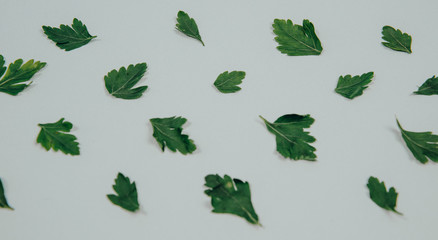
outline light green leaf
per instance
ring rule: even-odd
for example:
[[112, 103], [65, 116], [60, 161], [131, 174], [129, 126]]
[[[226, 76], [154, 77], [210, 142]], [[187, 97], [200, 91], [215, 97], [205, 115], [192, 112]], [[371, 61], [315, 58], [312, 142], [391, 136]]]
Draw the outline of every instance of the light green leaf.
[[85, 25], [78, 19], [74, 18], [73, 21], [72, 27], [63, 24], [58, 28], [47, 26], [42, 27], [44, 31], [48, 38], [55, 42], [58, 47], [65, 50], [65, 51], [69, 51], [80, 47], [85, 45], [89, 42], [97, 36], [91, 36], [88, 31]]
[[417, 160], [424, 164], [424, 163], [428, 162], [428, 159], [435, 162], [438, 162], [438, 135], [433, 135], [432, 132], [412, 132], [404, 130], [398, 120], [396, 120], [399, 128], [401, 132], [403, 138], [407, 146]]
[[6, 199], [4, 190], [3, 185], [1, 179], [0, 180], [0, 208], [5, 208], [7, 209], [14, 210], [8, 203]]
[[314, 120], [310, 115], [287, 114], [280, 117], [273, 123], [269, 122], [261, 116], [260, 117], [265, 123], [269, 132], [273, 133], [276, 137], [277, 151], [286, 158], [297, 160], [301, 160], [316, 161], [316, 155], [314, 154], [315, 148], [308, 144], [317, 141], [314, 137], [309, 135], [309, 132], [305, 132], [303, 128], [309, 128], [313, 124]]
[[373, 72], [369, 72], [367, 73], [360, 75], [362, 76], [357, 75], [353, 77], [351, 75], [341, 76], [339, 78], [335, 92], [336, 92], [345, 97], [349, 99], [352, 99], [363, 94], [363, 90], [367, 88], [374, 74]]
[[204, 47], [205, 45], [199, 33], [198, 27], [194, 19], [190, 18], [188, 14], [182, 11], [179, 11], [177, 15], [177, 20], [176, 29], [188, 36], [195, 39], [199, 40], [202, 44]]
[[388, 192], [386, 189], [385, 183], [383, 181], [381, 182], [376, 178], [371, 176], [368, 181], [367, 187], [368, 187], [370, 193], [370, 197], [372, 201], [376, 203], [379, 206], [384, 209], [392, 211], [398, 214], [402, 215], [401, 213], [396, 210], [395, 210], [398, 193], [396, 192], [395, 188], [391, 187]]
[[65, 121], [64, 123], [64, 118], [62, 118], [58, 121], [54, 123], [37, 124], [41, 129], [36, 141], [42, 145], [48, 152], [51, 148], [55, 151], [61, 150], [65, 154], [76, 155], [80, 154], [79, 146], [78, 148], [79, 143], [74, 140], [78, 139], [73, 135], [65, 133], [70, 131], [73, 126], [71, 122]]
[[26, 84], [20, 84], [26, 82], [30, 80], [36, 73], [46, 65], [46, 63], [37, 61], [36, 62], [32, 59], [27, 62], [23, 65], [23, 60], [21, 59], [16, 60], [15, 62], [10, 64], [8, 68], [4, 67], [5, 62], [2, 55], [0, 55], [0, 92], [2, 92], [15, 96], [29, 86], [33, 82], [29, 82]]
[[280, 52], [292, 56], [316, 55], [320, 55], [323, 49], [320, 41], [315, 33], [315, 30], [313, 25], [309, 20], [305, 19], [302, 26], [295, 24], [290, 20], [275, 19], [273, 24], [274, 32], [277, 36], [275, 39], [279, 45], [277, 48]]
[[249, 184], [248, 182], [244, 182], [238, 179], [232, 179], [227, 174], [223, 178], [216, 174], [217, 175], [209, 175], [205, 177], [205, 186], [210, 189], [204, 190], [206, 194], [211, 197], [211, 204], [213, 207], [213, 213], [227, 213], [236, 215], [246, 219], [249, 222], [261, 226], [258, 216], [255, 211], [252, 204], [251, 199], [251, 194]]
[[141, 97], [148, 87], [149, 86], [142, 86], [135, 88], [131, 88], [137, 84], [144, 75], [147, 69], [147, 63], [140, 63], [135, 65], [129, 65], [128, 68], [122, 67], [117, 72], [115, 69], [109, 72], [104, 78], [106, 88], [110, 94], [117, 98], [128, 99], [136, 99]]
[[388, 42], [382, 42], [383, 45], [387, 47], [396, 51], [400, 51], [408, 53], [412, 53], [411, 47], [411, 43], [412, 41], [411, 36], [405, 33], [402, 33], [399, 29], [395, 30], [393, 27], [389, 26], [384, 26], [382, 30], [382, 39]]
[[233, 71], [229, 73], [228, 71], [225, 71], [217, 77], [216, 82], [215, 80], [214, 85], [220, 92], [225, 93], [233, 93], [238, 91], [242, 89], [236, 85], [238, 85], [242, 83], [242, 81], [245, 77], [245, 72], [241, 71]]
[[153, 129], [153, 136], [159, 144], [163, 152], [166, 147], [174, 152], [178, 151], [184, 155], [194, 152], [196, 150], [196, 146], [193, 140], [189, 139], [189, 136], [182, 134], [182, 125], [188, 120], [181, 117], [170, 117], [168, 118], [156, 118], [150, 119]]
[[114, 204], [119, 206], [129, 211], [134, 212], [139, 209], [138, 196], [135, 182], [131, 183], [129, 178], [124, 176], [122, 173], [118, 173], [118, 175], [113, 186], [113, 188], [117, 195], [111, 194], [107, 195], [108, 199]]
[[438, 78], [434, 76], [425, 81], [419, 88], [418, 90], [414, 92], [414, 94], [421, 95], [438, 95]]

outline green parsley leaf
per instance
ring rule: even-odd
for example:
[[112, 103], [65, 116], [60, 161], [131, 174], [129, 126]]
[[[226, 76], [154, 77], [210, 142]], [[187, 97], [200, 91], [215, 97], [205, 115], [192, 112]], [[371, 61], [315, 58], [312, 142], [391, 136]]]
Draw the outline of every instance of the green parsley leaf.
[[58, 47], [65, 50], [65, 51], [69, 51], [80, 47], [85, 45], [93, 39], [98, 36], [91, 36], [88, 31], [86, 26], [78, 19], [74, 18], [73, 21], [72, 27], [65, 25], [61, 24], [59, 28], [52, 27], [48, 26], [43, 26], [44, 33], [46, 34], [48, 38], [55, 42]]
[[412, 53], [411, 47], [411, 43], [412, 41], [411, 36], [405, 33], [402, 33], [399, 29], [395, 30], [393, 27], [389, 26], [384, 26], [382, 30], [382, 39], [388, 42], [382, 42], [383, 45], [387, 47], [396, 51], [400, 51], [408, 53]]
[[153, 129], [153, 136], [157, 141], [161, 148], [164, 153], [165, 146], [169, 149], [174, 152], [177, 150], [183, 154], [191, 153], [196, 150], [196, 146], [193, 140], [189, 139], [189, 136], [182, 134], [182, 125], [188, 120], [181, 117], [177, 117], [173, 117], [165, 118], [156, 118], [150, 119]]
[[287, 114], [280, 117], [273, 123], [269, 122], [261, 116], [260, 117], [265, 123], [269, 132], [273, 133], [276, 136], [277, 150], [280, 154], [286, 158], [297, 160], [301, 160], [316, 161], [316, 155], [314, 154], [315, 148], [307, 143], [312, 143], [316, 141], [314, 137], [309, 135], [309, 132], [305, 132], [303, 129], [308, 128], [313, 124], [314, 120], [310, 115]]
[[110, 72], [104, 77], [105, 83], [106, 88], [110, 94], [117, 98], [128, 99], [136, 99], [141, 97], [143, 92], [145, 92], [148, 86], [144, 86], [133, 88], [140, 80], [144, 75], [147, 69], [147, 63], [140, 63], [135, 65], [129, 65], [128, 68], [122, 67], [117, 72], [115, 69]]
[[23, 66], [23, 60], [21, 59], [16, 60], [15, 62], [10, 64], [6, 71], [5, 63], [4, 59], [2, 55], [0, 55], [0, 92], [2, 92], [15, 96], [29, 86], [32, 82], [25, 84], [19, 84], [29, 81], [33, 76], [35, 74], [46, 65], [46, 63], [37, 61], [35, 63], [33, 59], [27, 61]]
[[1, 179], [0, 180], [0, 208], [6, 208], [11, 210], [15, 210], [11, 207], [10, 207], [6, 199], [3, 186]]
[[113, 186], [114, 191], [119, 195], [109, 194], [107, 195], [108, 199], [114, 204], [119, 206], [129, 211], [134, 212], [139, 209], [138, 196], [135, 182], [131, 183], [129, 178], [118, 172], [118, 175]]
[[38, 124], [39, 127], [41, 127], [41, 131], [40, 131], [36, 141], [42, 145], [48, 152], [51, 148], [55, 151], [61, 150], [64, 154], [77, 155], [81, 154], [78, 147], [79, 143], [74, 140], [78, 139], [73, 135], [64, 133], [66, 132], [70, 132], [73, 126], [71, 122], [65, 121], [64, 123], [64, 118], [61, 118], [58, 122], [52, 123]]
[[415, 91], [414, 94], [421, 95], [438, 95], [438, 78], [434, 76], [425, 81], [419, 88], [418, 91]]
[[438, 163], [438, 135], [433, 135], [432, 132], [412, 132], [404, 130], [397, 119], [397, 124], [401, 132], [403, 138], [407, 146], [417, 160], [424, 164], [430, 160]]
[[232, 179], [226, 174], [223, 179], [218, 174], [214, 175], [209, 175], [205, 177], [205, 186], [210, 189], [204, 190], [206, 194], [211, 197], [211, 204], [213, 208], [212, 212], [217, 213], [228, 213], [236, 215], [245, 218], [249, 222], [253, 224], [260, 225], [258, 216], [255, 211], [252, 204], [251, 199], [250, 187], [248, 182], [244, 182], [238, 179]]
[[357, 75], [352, 77], [351, 75], [341, 76], [339, 78], [335, 92], [336, 92], [345, 97], [349, 99], [352, 99], [363, 94], [363, 90], [367, 88], [367, 84], [369, 84], [374, 74], [373, 72], [369, 72], [361, 75], [361, 76]]
[[370, 192], [370, 197], [373, 202], [374, 202], [379, 206], [384, 209], [392, 211], [398, 214], [402, 215], [402, 213], [401, 213], [396, 210], [395, 210], [397, 198], [398, 193], [396, 191], [392, 186], [387, 192], [385, 184], [383, 181], [381, 182], [376, 178], [371, 176], [368, 181], [368, 182], [367, 186]]
[[225, 71], [217, 77], [216, 82], [215, 80], [214, 85], [220, 92], [225, 93], [233, 93], [238, 91], [242, 89], [236, 85], [243, 83], [242, 82], [242, 81], [245, 77], [245, 72], [241, 71], [233, 71], [229, 73], [228, 71]]
[[204, 42], [203, 42], [201, 37], [196, 23], [194, 19], [190, 18], [188, 14], [182, 11], [179, 11], [177, 15], [177, 20], [176, 29], [188, 36], [195, 39], [199, 40], [202, 44], [204, 46], [205, 46]]
[[277, 48], [281, 53], [291, 56], [318, 55], [320, 55], [323, 49], [320, 41], [316, 35], [313, 24], [309, 20], [305, 19], [302, 26], [295, 24], [290, 20], [275, 19], [273, 26], [274, 30], [272, 31], [278, 36], [275, 39], [279, 45]]

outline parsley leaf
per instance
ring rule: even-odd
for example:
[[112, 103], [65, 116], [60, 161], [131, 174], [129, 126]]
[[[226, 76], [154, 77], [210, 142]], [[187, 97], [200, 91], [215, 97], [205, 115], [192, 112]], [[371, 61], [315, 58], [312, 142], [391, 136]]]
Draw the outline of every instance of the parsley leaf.
[[182, 134], [182, 125], [188, 120], [181, 117], [177, 117], [173, 117], [165, 118], [156, 118], [150, 119], [153, 129], [153, 136], [157, 141], [161, 148], [164, 153], [165, 146], [169, 149], [174, 152], [177, 150], [183, 154], [191, 153], [196, 150], [196, 146], [193, 140], [189, 139], [189, 136]]
[[301, 160], [316, 161], [316, 155], [314, 154], [315, 148], [307, 143], [312, 143], [316, 141], [314, 137], [309, 135], [309, 132], [305, 132], [303, 129], [308, 128], [313, 124], [314, 120], [310, 115], [287, 114], [280, 117], [273, 123], [269, 122], [261, 116], [260, 117], [265, 123], [269, 132], [273, 133], [276, 136], [277, 150], [280, 154], [286, 158], [297, 160]]
[[71, 122], [65, 121], [64, 123], [64, 118], [61, 118], [58, 122], [52, 123], [38, 124], [39, 127], [41, 127], [41, 131], [39, 133], [36, 141], [42, 145], [48, 152], [51, 148], [55, 151], [61, 150], [64, 154], [77, 155], [81, 154], [78, 147], [79, 143], [74, 140], [78, 139], [73, 135], [64, 132], [70, 132], [73, 126]]
[[147, 63], [140, 63], [135, 65], [129, 65], [128, 68], [122, 67], [117, 72], [115, 69], [110, 72], [104, 77], [105, 83], [106, 88], [110, 94], [117, 98], [128, 99], [136, 99], [141, 97], [143, 92], [148, 88], [148, 86], [144, 86], [133, 88], [140, 80], [144, 75], [147, 69]]
[[252, 204], [251, 199], [250, 187], [248, 182], [244, 182], [238, 179], [232, 179], [226, 174], [223, 179], [218, 174], [214, 175], [207, 175], [205, 178], [205, 186], [210, 189], [204, 190], [206, 194], [211, 197], [211, 204], [213, 208], [212, 212], [217, 213], [228, 213], [236, 215], [245, 218], [249, 222], [253, 224], [260, 225], [258, 216], [255, 211]]
[[15, 62], [10, 64], [8, 68], [4, 67], [5, 62], [3, 57], [4, 56], [0, 55], [0, 92], [2, 92], [15, 96], [29, 86], [32, 82], [27, 83], [29, 84], [19, 84], [29, 81], [33, 76], [35, 74], [46, 65], [46, 63], [37, 61], [35, 63], [33, 59], [27, 61], [23, 66], [23, 60], [21, 59], [16, 60]]
[[351, 75], [341, 76], [339, 78], [337, 86], [335, 90], [335, 92], [336, 92], [345, 97], [349, 99], [352, 99], [363, 94], [363, 90], [367, 88], [367, 84], [369, 84], [374, 74], [373, 72], [369, 72], [361, 75], [361, 76], [357, 75], [352, 77]]
[[419, 88], [418, 90], [414, 92], [414, 94], [421, 95], [438, 95], [438, 78], [434, 76], [425, 81]]
[[195, 39], [199, 40], [202, 44], [204, 46], [205, 46], [204, 42], [203, 42], [201, 37], [196, 23], [194, 19], [190, 18], [188, 14], [182, 11], [179, 11], [177, 15], [177, 20], [176, 29], [188, 36]]
[[400, 51], [408, 53], [412, 53], [411, 47], [411, 43], [412, 41], [411, 36], [405, 33], [402, 33], [399, 29], [395, 30], [393, 27], [389, 26], [384, 26], [382, 30], [382, 39], [388, 42], [382, 42], [383, 45], [387, 47], [396, 51]]
[[402, 215], [402, 213], [401, 213], [396, 210], [395, 210], [397, 198], [398, 193], [396, 191], [392, 186], [387, 192], [385, 184], [383, 181], [381, 182], [376, 178], [371, 176], [368, 181], [368, 182], [367, 186], [370, 192], [370, 197], [373, 202], [374, 202], [379, 206], [384, 209], [392, 211], [398, 214]]
[[401, 132], [403, 138], [407, 146], [417, 160], [424, 164], [430, 159], [431, 161], [438, 162], [438, 135], [434, 135], [430, 132], [412, 132], [404, 130], [397, 119], [397, 124]]
[[290, 20], [275, 19], [273, 26], [274, 30], [272, 31], [278, 36], [275, 39], [279, 45], [277, 48], [281, 53], [291, 56], [318, 55], [320, 55], [323, 49], [320, 41], [316, 35], [313, 24], [309, 20], [305, 19], [302, 26], [295, 24]]
[[15, 210], [11, 207], [10, 207], [6, 199], [3, 186], [1, 179], [0, 180], [0, 208], [6, 208], [11, 210]]
[[107, 195], [108, 199], [114, 204], [119, 206], [129, 211], [134, 212], [139, 209], [138, 196], [135, 182], [131, 183], [129, 178], [124, 176], [122, 173], [118, 173], [118, 175], [113, 186], [114, 191], [119, 195], [109, 194]]
[[48, 38], [55, 42], [58, 47], [65, 50], [65, 51], [69, 51], [80, 47], [85, 45], [93, 39], [98, 36], [91, 36], [88, 31], [85, 25], [78, 19], [74, 18], [73, 21], [72, 27], [65, 25], [61, 24], [59, 28], [52, 27], [48, 26], [43, 26], [44, 33], [46, 34]]
[[214, 85], [220, 92], [225, 93], [233, 93], [238, 91], [242, 89], [236, 85], [243, 83], [242, 82], [242, 81], [245, 77], [245, 72], [241, 71], [233, 71], [229, 73], [228, 71], [225, 71], [217, 77], [216, 82], [215, 80]]

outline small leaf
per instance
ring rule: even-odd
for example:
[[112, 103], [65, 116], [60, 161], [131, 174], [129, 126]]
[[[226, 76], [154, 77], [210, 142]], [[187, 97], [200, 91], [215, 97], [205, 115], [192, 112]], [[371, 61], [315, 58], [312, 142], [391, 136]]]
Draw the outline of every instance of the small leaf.
[[5, 63], [4, 59], [2, 55], [0, 55], [0, 92], [2, 92], [15, 96], [29, 86], [33, 82], [29, 82], [26, 84], [19, 84], [24, 83], [28, 81], [41, 69], [46, 65], [46, 63], [37, 61], [36, 62], [32, 59], [27, 62], [23, 65], [23, 60], [21, 59], [16, 60], [13, 64], [12, 62], [7, 69], [4, 65]]
[[368, 182], [367, 186], [370, 192], [370, 197], [373, 202], [374, 202], [379, 206], [384, 209], [392, 211], [398, 214], [402, 215], [401, 213], [396, 210], [395, 210], [397, 198], [398, 193], [396, 192], [395, 188], [391, 187], [388, 192], [386, 189], [385, 183], [383, 181], [381, 182], [376, 178], [371, 176], [368, 181]]
[[252, 204], [251, 199], [250, 187], [248, 182], [244, 182], [238, 179], [231, 179], [227, 174], [223, 178], [216, 174], [217, 175], [209, 175], [205, 177], [205, 186], [210, 189], [204, 190], [206, 194], [211, 197], [211, 204], [213, 208], [212, 212], [217, 213], [227, 213], [236, 215], [246, 219], [249, 222], [261, 226], [258, 216], [255, 211]]
[[339, 78], [337, 86], [335, 90], [335, 92], [336, 92], [345, 97], [349, 99], [352, 99], [363, 94], [363, 90], [365, 90], [373, 77], [374, 73], [373, 72], [369, 72], [367, 73], [360, 75], [362, 76], [357, 75], [353, 77], [351, 75], [341, 76]]
[[114, 191], [119, 195], [109, 194], [107, 195], [108, 199], [114, 204], [119, 206], [129, 211], [134, 212], [139, 209], [138, 196], [135, 182], [131, 183], [129, 178], [118, 172], [118, 175], [113, 186]]
[[399, 29], [395, 30], [393, 27], [389, 26], [384, 26], [382, 30], [382, 39], [388, 42], [382, 42], [383, 45], [387, 47], [396, 51], [400, 51], [408, 53], [412, 53], [411, 47], [411, 43], [412, 41], [411, 36], [405, 33], [402, 33]]
[[414, 92], [414, 94], [421, 95], [438, 95], [438, 78], [434, 76], [425, 81], [419, 88], [418, 90]]
[[48, 152], [51, 148], [55, 151], [61, 150], [65, 154], [78, 155], [80, 154], [79, 147], [78, 148], [79, 143], [74, 140], [78, 139], [73, 135], [64, 133], [66, 132], [70, 132], [73, 126], [71, 122], [65, 121], [64, 123], [64, 118], [62, 118], [58, 121], [54, 123], [37, 124], [42, 128], [38, 136], [36, 141], [42, 145]]
[[399, 128], [401, 132], [403, 138], [407, 146], [417, 160], [424, 164], [430, 160], [438, 163], [438, 135], [433, 135], [432, 132], [412, 132], [404, 130], [400, 124], [398, 120], [396, 120]]
[[316, 155], [314, 154], [315, 148], [308, 144], [317, 141], [314, 137], [309, 135], [309, 132], [305, 132], [303, 128], [309, 128], [313, 124], [314, 120], [310, 115], [287, 114], [280, 117], [273, 123], [269, 122], [261, 116], [260, 117], [265, 123], [269, 132], [273, 133], [276, 137], [277, 151], [286, 158], [297, 160], [301, 160], [316, 161]]
[[215, 80], [214, 85], [220, 92], [225, 93], [233, 93], [238, 91], [242, 89], [236, 85], [238, 85], [242, 83], [242, 81], [245, 77], [245, 72], [241, 71], [233, 71], [229, 73], [228, 71], [225, 71], [217, 77], [216, 82]]
[[85, 25], [78, 19], [74, 18], [73, 21], [72, 27], [63, 24], [58, 28], [47, 26], [42, 27], [44, 31], [48, 38], [55, 42], [58, 47], [65, 50], [65, 51], [69, 51], [80, 47], [85, 45], [89, 42], [97, 36], [91, 36], [88, 31]]
[[174, 152], [177, 150], [184, 155], [191, 153], [196, 150], [196, 146], [193, 140], [189, 139], [189, 136], [182, 134], [182, 125], [188, 120], [181, 117], [171, 117], [169, 118], [156, 118], [150, 119], [153, 129], [153, 137], [156, 139], [162, 150], [164, 152], [165, 146], [169, 149]]
[[104, 78], [106, 88], [110, 94], [117, 98], [128, 99], [136, 99], [141, 97], [148, 87], [149, 86], [142, 86], [135, 88], [131, 88], [137, 84], [144, 75], [147, 69], [147, 63], [140, 63], [135, 65], [129, 65], [128, 68], [122, 67], [117, 72], [115, 69], [108, 73]]
[[188, 14], [182, 11], [179, 11], [177, 15], [177, 20], [176, 29], [188, 36], [195, 39], [199, 40], [202, 44], [204, 46], [205, 46], [199, 33], [199, 31], [196, 23], [194, 19], [190, 18]]
[[0, 208], [4, 208], [12, 210], [15, 210], [11, 207], [10, 207], [6, 199], [4, 190], [3, 185], [1, 179], [0, 180]]
[[280, 45], [276, 48], [281, 52], [290, 56], [318, 55], [320, 55], [323, 49], [320, 41], [316, 35], [313, 24], [309, 20], [305, 19], [302, 26], [295, 24], [290, 20], [275, 19], [273, 24], [274, 32], [277, 36], [274, 40]]

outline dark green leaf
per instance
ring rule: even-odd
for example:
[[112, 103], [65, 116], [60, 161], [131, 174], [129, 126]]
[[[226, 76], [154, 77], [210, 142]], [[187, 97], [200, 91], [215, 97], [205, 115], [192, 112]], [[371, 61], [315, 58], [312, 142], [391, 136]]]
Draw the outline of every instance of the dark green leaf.
[[122, 67], [117, 72], [115, 69], [110, 72], [104, 77], [105, 83], [106, 88], [110, 94], [117, 98], [128, 99], [136, 99], [141, 97], [143, 92], [148, 88], [148, 86], [144, 86], [133, 88], [140, 80], [144, 75], [147, 69], [147, 63], [140, 63], [135, 65], [129, 65], [128, 68]]
[[73, 126], [71, 122], [65, 121], [64, 123], [64, 118], [61, 118], [60, 120], [54, 123], [38, 124], [41, 129], [36, 141], [42, 145], [48, 152], [51, 148], [55, 151], [61, 150], [65, 154], [78, 155], [80, 154], [79, 147], [78, 148], [79, 143], [74, 140], [78, 139], [73, 135], [65, 133], [70, 131]]
[[176, 29], [188, 36], [198, 40], [202, 43], [203, 46], [205, 46], [203, 41], [202, 40], [196, 23], [194, 19], [190, 18], [188, 14], [182, 11], [179, 11], [177, 15], [177, 20]]
[[388, 42], [382, 42], [383, 45], [396, 51], [400, 51], [408, 53], [412, 53], [411, 48], [411, 43], [412, 41], [411, 36], [405, 33], [402, 33], [399, 29], [395, 30], [393, 27], [389, 26], [384, 26], [382, 30], [382, 39]]
[[1, 179], [0, 180], [0, 208], [6, 208], [11, 210], [15, 210], [11, 207], [10, 207], [6, 199], [4, 190], [3, 185]]
[[438, 162], [438, 135], [433, 135], [432, 132], [412, 132], [404, 130], [397, 119], [397, 124], [401, 132], [403, 138], [407, 146], [417, 160], [424, 164], [424, 163], [428, 162], [428, 159], [435, 162]]
[[65, 50], [65, 51], [69, 51], [80, 47], [85, 45], [89, 42], [97, 36], [91, 36], [88, 31], [85, 25], [78, 19], [74, 18], [73, 21], [72, 27], [63, 24], [58, 28], [46, 26], [42, 27], [44, 31], [48, 38], [55, 42], [58, 47]]
[[193, 140], [189, 139], [189, 136], [182, 134], [182, 126], [187, 120], [181, 117], [172, 117], [168, 118], [156, 118], [150, 119], [153, 129], [153, 137], [157, 140], [163, 152], [167, 145], [167, 148], [174, 152], [177, 150], [183, 154], [191, 153], [196, 150], [196, 147]]
[[46, 65], [46, 63], [37, 61], [36, 62], [32, 59], [27, 62], [23, 65], [23, 60], [21, 59], [16, 60], [15, 62], [10, 64], [6, 71], [5, 63], [4, 59], [2, 55], [0, 55], [0, 91], [15, 96], [29, 86], [32, 82], [25, 84], [20, 84], [28, 81], [41, 69]]
[[419, 88], [418, 91], [415, 91], [414, 94], [421, 95], [438, 95], [438, 78], [434, 76], [425, 81]]
[[289, 115], [284, 115], [279, 118], [273, 123], [269, 122], [261, 116], [260, 117], [264, 121], [266, 125], [268, 130], [276, 136], [277, 151], [286, 158], [297, 160], [301, 160], [316, 161], [316, 155], [314, 154], [315, 148], [307, 143], [312, 143], [316, 141], [314, 137], [309, 135], [309, 132], [305, 132], [303, 128], [309, 128], [313, 124], [314, 120], [310, 115], [306, 115], [288, 114]]
[[131, 183], [129, 178], [120, 173], [119, 172], [117, 177], [115, 180], [115, 185], [112, 186], [117, 195], [111, 194], [107, 195], [108, 199], [114, 204], [119, 206], [129, 211], [134, 212], [139, 209], [138, 196], [135, 182]]
[[204, 190], [206, 194], [211, 197], [211, 204], [213, 207], [213, 213], [228, 213], [236, 215], [245, 218], [249, 222], [253, 224], [260, 225], [258, 216], [255, 211], [252, 204], [251, 199], [250, 187], [248, 182], [244, 182], [238, 179], [232, 179], [226, 174], [223, 179], [218, 175], [209, 175], [205, 177], [205, 186], [210, 189]]
[[280, 52], [292, 56], [316, 55], [320, 55], [323, 49], [320, 41], [316, 35], [313, 24], [309, 20], [305, 19], [302, 26], [295, 24], [290, 20], [275, 19], [273, 24], [274, 32], [277, 36], [275, 39], [279, 45], [277, 48]]
[[377, 204], [379, 206], [384, 209], [392, 211], [398, 214], [402, 215], [401, 213], [396, 210], [395, 210], [397, 198], [398, 193], [396, 191], [392, 186], [387, 192], [385, 184], [383, 181], [381, 182], [376, 178], [371, 176], [368, 181], [368, 182], [367, 186], [370, 192], [370, 196], [371, 200]]
[[234, 71], [230, 72], [226, 71], [219, 75], [214, 83], [214, 84], [219, 91], [223, 93], [233, 93], [238, 91], [241, 89], [238, 85], [242, 83], [242, 81], [245, 77], [245, 72], [241, 71]]
[[335, 92], [336, 92], [345, 97], [349, 99], [352, 99], [363, 94], [363, 90], [367, 88], [367, 84], [369, 84], [374, 74], [373, 72], [369, 72], [367, 73], [360, 75], [362, 76], [357, 75], [352, 77], [351, 75], [341, 76], [339, 78]]

